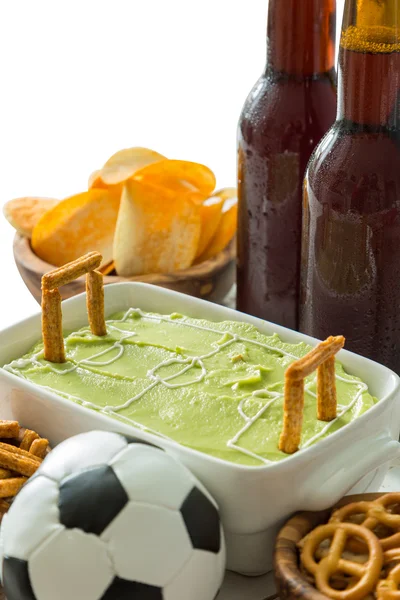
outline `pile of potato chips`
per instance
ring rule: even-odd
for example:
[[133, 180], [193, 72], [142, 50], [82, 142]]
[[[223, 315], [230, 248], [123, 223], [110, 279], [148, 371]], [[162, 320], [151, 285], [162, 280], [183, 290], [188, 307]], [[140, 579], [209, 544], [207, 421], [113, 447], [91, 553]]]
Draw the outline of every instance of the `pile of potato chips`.
[[173, 273], [209, 259], [221, 252], [235, 236], [237, 224], [237, 192], [234, 187], [215, 191], [216, 180], [212, 171], [204, 165], [180, 160], [170, 160], [152, 150], [136, 147], [117, 152], [97, 171], [90, 176], [88, 190], [60, 201], [38, 198], [22, 198], [10, 201], [5, 205], [4, 212], [11, 224], [23, 235], [30, 237], [33, 250], [40, 258], [53, 265], [60, 266], [92, 251], [99, 251], [103, 257], [103, 272], [115, 271], [122, 276], [135, 276], [154, 273]]

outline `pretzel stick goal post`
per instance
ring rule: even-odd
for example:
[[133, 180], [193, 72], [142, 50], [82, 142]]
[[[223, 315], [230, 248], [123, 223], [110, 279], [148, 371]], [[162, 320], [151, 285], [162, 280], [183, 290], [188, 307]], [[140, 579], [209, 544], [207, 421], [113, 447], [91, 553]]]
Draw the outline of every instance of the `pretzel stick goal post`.
[[288, 454], [292, 454], [298, 450], [300, 444], [303, 419], [304, 399], [304, 379], [317, 369], [317, 420], [330, 421], [337, 417], [337, 404], [335, 370], [335, 354], [344, 346], [345, 340], [344, 336], [329, 337], [306, 355], [293, 363], [288, 367], [285, 374], [283, 427], [279, 443], [279, 449]]
[[104, 315], [104, 294], [102, 274], [95, 270], [101, 265], [102, 257], [98, 252], [92, 252], [76, 260], [46, 274], [42, 278], [42, 331], [44, 347], [44, 358], [50, 362], [61, 363], [66, 361], [62, 328], [61, 296], [58, 288], [86, 274], [87, 308], [90, 327], [94, 335], [102, 336], [106, 335], [106, 327]]

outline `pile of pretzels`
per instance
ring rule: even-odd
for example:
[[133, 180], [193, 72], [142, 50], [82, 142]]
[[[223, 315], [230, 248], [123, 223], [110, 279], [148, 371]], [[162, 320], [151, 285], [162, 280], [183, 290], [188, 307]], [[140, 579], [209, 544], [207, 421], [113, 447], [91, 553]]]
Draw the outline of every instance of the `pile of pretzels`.
[[334, 511], [328, 523], [319, 526], [313, 530], [299, 543], [301, 567], [307, 578], [321, 593], [334, 600], [360, 600], [364, 599], [391, 600], [400, 600], [400, 493], [389, 493], [371, 502], [364, 501], [348, 504]]

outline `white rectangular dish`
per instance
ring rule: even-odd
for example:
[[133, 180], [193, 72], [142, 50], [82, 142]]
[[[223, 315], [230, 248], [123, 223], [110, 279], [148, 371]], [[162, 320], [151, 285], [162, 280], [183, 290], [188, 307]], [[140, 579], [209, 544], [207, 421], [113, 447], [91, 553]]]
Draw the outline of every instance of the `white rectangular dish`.
[[[380, 400], [376, 405], [350, 424], [317, 443], [278, 463], [257, 467], [242, 466], [217, 459], [139, 429], [108, 416], [76, 404], [0, 368], [0, 413], [3, 418], [13, 418], [47, 436], [52, 446], [75, 434], [94, 429], [120, 431], [157, 444], [169, 450], [196, 474], [219, 503], [227, 542], [228, 568], [243, 574], [256, 575], [267, 572], [272, 567], [272, 549], [275, 534], [284, 520], [295, 511], [305, 509], [318, 510], [329, 507], [350, 491], [357, 493], [379, 488], [388, 470], [389, 462], [400, 455], [399, 433], [400, 427], [399, 378], [385, 367], [343, 350], [338, 357], [347, 371], [366, 382], [372, 394]], [[203, 318], [213, 321], [231, 320], [251, 323], [267, 336], [276, 333], [286, 342], [316, 344], [316, 340], [239, 312], [161, 288], [139, 283], [124, 283], [105, 286], [105, 310], [107, 315], [133, 307], [148, 311], [168, 314], [178, 312], [191, 317]], [[27, 352], [41, 337], [41, 313], [0, 332], [0, 365], [5, 364]], [[84, 294], [63, 302], [63, 329], [70, 330], [87, 325], [86, 298]]]

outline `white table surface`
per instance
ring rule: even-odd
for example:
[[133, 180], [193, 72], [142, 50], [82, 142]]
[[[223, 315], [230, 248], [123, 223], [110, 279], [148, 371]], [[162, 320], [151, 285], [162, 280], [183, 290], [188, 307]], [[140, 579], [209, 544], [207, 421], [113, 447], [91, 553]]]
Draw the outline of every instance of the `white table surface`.
[[1, 330], [31, 315], [35, 312], [39, 310], [39, 306], [24, 284], [19, 274], [13, 258], [13, 250], [12, 248], [15, 231], [5, 220], [2, 215], [0, 209], [0, 251], [2, 259], [1, 264], [2, 276], [0, 280], [0, 330]]

